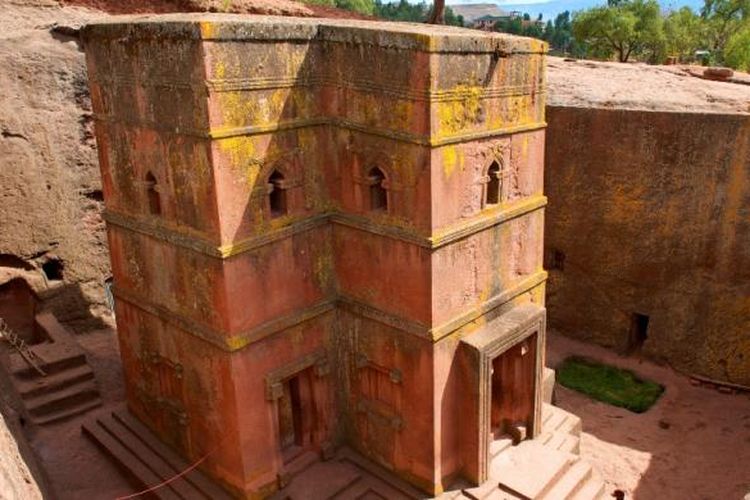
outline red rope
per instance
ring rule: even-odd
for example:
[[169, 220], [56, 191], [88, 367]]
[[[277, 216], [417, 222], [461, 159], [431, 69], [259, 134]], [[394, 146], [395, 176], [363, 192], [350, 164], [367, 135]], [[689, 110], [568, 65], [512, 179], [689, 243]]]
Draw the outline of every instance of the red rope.
[[147, 493], [152, 492], [162, 487], [167, 485], [186, 474], [197, 467], [201, 463], [209, 457], [216, 449], [214, 449], [206, 454], [200, 459], [178, 474], [156, 485], [135, 493], [123, 496], [116, 497], [116, 500], [125, 500], [137, 497]]

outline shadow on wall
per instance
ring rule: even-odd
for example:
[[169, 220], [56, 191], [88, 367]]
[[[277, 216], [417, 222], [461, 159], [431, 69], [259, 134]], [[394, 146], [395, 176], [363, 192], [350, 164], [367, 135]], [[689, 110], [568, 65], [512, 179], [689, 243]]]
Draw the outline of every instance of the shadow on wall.
[[[0, 284], [0, 318], [4, 319], [10, 328], [31, 344], [41, 340], [33, 338], [35, 314], [44, 311], [51, 311], [58, 320], [70, 326], [78, 332], [112, 327], [92, 311], [90, 302], [84, 293], [79, 283], [66, 283], [61, 280], [49, 280], [40, 277], [33, 270], [21, 273], [11, 273], [8, 280]], [[8, 268], [0, 267], [0, 272]]]

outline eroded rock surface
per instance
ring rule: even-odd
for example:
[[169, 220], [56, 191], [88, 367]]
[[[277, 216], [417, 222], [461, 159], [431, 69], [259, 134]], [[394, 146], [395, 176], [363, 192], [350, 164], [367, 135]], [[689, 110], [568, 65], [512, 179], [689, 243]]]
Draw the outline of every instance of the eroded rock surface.
[[[103, 206], [83, 55], [74, 34], [76, 27], [98, 16], [96, 12], [73, 8], [61, 8], [50, 2], [37, 2], [29, 7], [18, 3], [6, 4], [0, 24], [0, 89], [0, 165], [0, 251], [5, 257], [0, 263], [2, 271], [22, 267], [25, 273], [48, 278], [35, 289], [47, 294], [47, 303], [62, 321], [69, 322], [78, 329], [85, 329], [97, 323], [93, 316], [103, 310], [104, 298], [102, 284], [109, 271], [103, 221], [100, 216]], [[50, 30], [56, 25], [67, 25], [70, 30]]]

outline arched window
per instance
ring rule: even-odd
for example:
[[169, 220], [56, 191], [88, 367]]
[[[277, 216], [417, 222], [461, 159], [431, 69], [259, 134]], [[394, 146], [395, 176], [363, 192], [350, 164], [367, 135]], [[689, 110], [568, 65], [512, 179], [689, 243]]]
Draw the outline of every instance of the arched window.
[[485, 205], [494, 205], [499, 203], [500, 195], [500, 168], [497, 162], [493, 162], [488, 169], [487, 174], [488, 179], [487, 181], [485, 195]]
[[148, 172], [145, 179], [149, 209], [149, 213], [153, 215], [157, 215], [161, 214], [161, 209], [160, 196], [156, 178], [151, 172]]
[[373, 167], [368, 173], [367, 180], [369, 185], [370, 199], [370, 209], [374, 211], [388, 211], [388, 199], [386, 187], [384, 187], [385, 177], [384, 173], [377, 167]]
[[274, 170], [268, 180], [268, 191], [270, 212], [272, 218], [279, 217], [287, 214], [287, 196], [286, 189], [284, 185], [284, 176], [278, 170]]

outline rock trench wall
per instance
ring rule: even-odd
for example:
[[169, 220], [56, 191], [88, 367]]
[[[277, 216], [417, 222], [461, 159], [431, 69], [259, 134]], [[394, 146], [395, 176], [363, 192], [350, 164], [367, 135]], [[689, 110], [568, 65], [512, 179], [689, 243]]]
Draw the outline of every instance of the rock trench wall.
[[0, 130], [0, 285], [19, 277], [27, 281], [59, 319], [80, 331], [102, 325], [98, 318], [105, 310], [102, 282], [110, 274], [103, 221], [101, 217], [103, 202], [93, 133], [84, 57], [76, 39], [50, 30], [55, 22], [80, 24], [96, 13], [55, 8], [14, 7], [9, 7], [0, 24], [2, 28], [0, 53]]
[[550, 272], [547, 303], [550, 326], [568, 335], [623, 350], [639, 347], [630, 340], [637, 314], [649, 317], [642, 349], [645, 355], [671, 363], [678, 370], [750, 386], [750, 185], [750, 115], [663, 112], [547, 106], [548, 128], [544, 187], [549, 200], [546, 216], [545, 266]]

